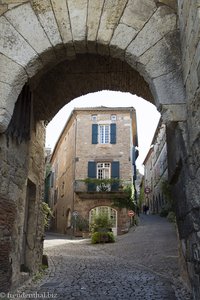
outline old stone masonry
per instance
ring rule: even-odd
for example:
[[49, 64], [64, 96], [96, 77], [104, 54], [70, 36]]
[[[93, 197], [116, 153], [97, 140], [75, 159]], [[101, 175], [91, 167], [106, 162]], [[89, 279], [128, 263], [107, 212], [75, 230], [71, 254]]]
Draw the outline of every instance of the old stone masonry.
[[31, 297], [31, 294], [39, 295], [43, 295], [47, 298], [60, 299], [76, 299], [93, 300], [97, 299], [106, 300], [124, 300], [128, 299], [143, 300], [173, 300], [177, 299], [182, 300], [189, 300], [191, 297], [179, 276], [177, 244], [175, 225], [170, 223], [165, 219], [155, 216], [142, 216], [140, 219], [140, 224], [137, 228], [133, 228], [128, 234], [118, 237], [115, 244], [92, 245], [89, 240], [77, 239], [73, 240], [62, 235], [48, 235], [45, 244], [45, 252], [49, 258], [49, 269], [43, 279], [36, 282], [31, 282], [17, 290], [10, 292], [11, 295], [17, 297], [24, 295]]
[[[45, 163], [44, 154], [45, 126], [65, 104], [82, 95], [103, 90], [111, 90], [131, 93], [141, 97], [155, 105], [161, 114], [162, 120], [166, 127], [166, 133], [168, 160], [168, 180], [175, 206], [180, 254], [181, 274], [185, 281], [191, 288], [195, 300], [200, 300], [200, 138], [200, 0], [4, 0], [0, 0], [0, 244], [0, 289], [5, 293], [18, 286], [25, 272], [36, 273], [41, 265], [43, 250], [43, 233], [42, 202], [44, 198], [44, 185]], [[118, 292], [129, 297], [135, 293], [140, 297], [146, 283], [147, 297], [157, 297], [160, 292], [165, 298], [168, 292], [172, 300], [175, 295], [168, 280], [138, 265], [129, 256], [129, 262], [118, 253], [118, 246], [107, 246], [115, 252], [111, 255], [104, 251], [104, 247], [96, 248], [85, 243], [81, 244], [68, 243], [58, 249], [51, 249], [60, 256], [52, 257], [56, 270], [64, 261], [65, 269], [60, 268], [60, 275], [51, 286], [62, 296], [62, 285], [70, 270], [71, 274], [68, 278], [74, 285], [74, 290], [69, 289], [70, 297], [78, 297], [86, 293], [86, 297], [93, 297], [94, 289], [99, 296], [103, 292], [117, 295]], [[140, 272], [146, 272], [143, 278], [144, 284], [136, 283], [134, 289], [130, 282], [137, 282]], [[103, 282], [97, 287], [98, 274], [105, 274]], [[75, 262], [68, 253], [73, 250], [77, 255]], [[88, 278], [89, 286], [83, 284], [84, 275]], [[152, 260], [154, 252], [149, 252], [147, 256]], [[123, 236], [118, 243], [126, 244]], [[155, 254], [158, 247], [151, 243]], [[111, 278], [113, 274], [116, 278], [117, 286]], [[74, 271], [79, 281], [77, 286]], [[124, 293], [122, 283], [126, 282]], [[124, 248], [121, 254], [127, 254]], [[148, 245], [144, 244], [143, 251]], [[124, 270], [121, 274], [117, 270]], [[166, 260], [173, 259], [167, 256]], [[83, 257], [84, 263], [79, 259]]]

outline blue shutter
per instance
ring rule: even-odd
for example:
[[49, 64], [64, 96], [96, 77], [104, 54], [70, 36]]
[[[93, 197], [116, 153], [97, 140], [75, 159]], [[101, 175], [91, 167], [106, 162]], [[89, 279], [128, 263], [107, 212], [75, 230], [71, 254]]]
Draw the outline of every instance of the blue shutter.
[[134, 174], [133, 176], [134, 182], [137, 178], [137, 169], [135, 163], [133, 167], [134, 167]]
[[112, 144], [116, 144], [116, 124], [114, 123], [113, 122], [110, 126], [110, 143]]
[[92, 144], [97, 144], [98, 142], [98, 124], [92, 124]]
[[138, 149], [135, 148], [135, 146], [133, 146], [132, 151], [132, 164], [134, 165], [138, 156], [139, 156], [139, 152]]
[[[119, 179], [120, 178], [119, 175], [120, 175], [119, 172], [119, 161], [115, 161], [111, 163], [111, 178]], [[119, 186], [119, 182], [116, 182], [112, 184], [111, 187], [111, 191], [118, 191]]]
[[[88, 178], [96, 178], [96, 162], [88, 162]], [[88, 191], [96, 191], [96, 185], [93, 183], [88, 183]]]

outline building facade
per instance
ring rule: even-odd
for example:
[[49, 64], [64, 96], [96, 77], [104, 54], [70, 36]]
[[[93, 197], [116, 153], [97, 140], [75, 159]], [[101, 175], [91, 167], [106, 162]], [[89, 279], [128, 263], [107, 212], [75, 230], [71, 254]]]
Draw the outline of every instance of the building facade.
[[138, 146], [137, 139], [136, 116], [134, 108], [117, 108], [97, 107], [95, 108], [75, 108], [70, 116], [64, 129], [56, 145], [51, 158], [51, 184], [49, 202], [51, 208], [53, 209], [54, 217], [52, 224], [52, 228], [61, 233], [71, 233], [76, 234], [81, 228], [80, 220], [91, 222], [95, 214], [103, 212], [108, 214], [112, 221], [112, 229], [115, 235], [122, 233], [129, 228], [130, 223], [127, 208], [113, 207], [113, 199], [124, 198], [124, 192], [122, 187], [129, 186], [134, 187], [134, 173], [136, 169], [134, 160], [136, 148]]
[[167, 155], [166, 134], [166, 127], [160, 119], [152, 141], [151, 146], [143, 164], [145, 169], [144, 174], [144, 184], [145, 200], [145, 204], [148, 206], [151, 213], [160, 213], [162, 209], [166, 206], [166, 197], [163, 191], [163, 186], [168, 179]]

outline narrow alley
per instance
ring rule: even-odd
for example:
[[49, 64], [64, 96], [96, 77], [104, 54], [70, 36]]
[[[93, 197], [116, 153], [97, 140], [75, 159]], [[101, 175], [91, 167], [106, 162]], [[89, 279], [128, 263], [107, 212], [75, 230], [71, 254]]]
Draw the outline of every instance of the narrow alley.
[[153, 215], [140, 215], [140, 225], [130, 230], [127, 234], [117, 237], [116, 243], [108, 244], [92, 245], [89, 239], [68, 239], [63, 235], [48, 235], [45, 241], [45, 252], [48, 256], [49, 260], [49, 268], [46, 275], [40, 280], [34, 283], [30, 282], [16, 291], [15, 296], [19, 298], [19, 294], [26, 296], [30, 299], [34, 299], [37, 297], [56, 299], [106, 300], [126, 299], [145, 300], [176, 300], [174, 299], [184, 300], [191, 299], [179, 278], [178, 259], [176, 236], [175, 225], [170, 223], [164, 218]]

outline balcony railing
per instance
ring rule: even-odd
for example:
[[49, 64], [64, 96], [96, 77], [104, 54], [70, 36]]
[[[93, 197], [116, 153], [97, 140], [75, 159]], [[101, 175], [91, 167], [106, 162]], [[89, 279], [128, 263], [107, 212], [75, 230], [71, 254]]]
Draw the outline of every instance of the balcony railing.
[[[74, 192], [78, 194], [80, 197], [85, 198], [91, 198], [95, 196], [95, 198], [111, 198], [115, 195], [119, 195], [119, 194], [123, 195], [124, 193], [124, 191], [122, 185], [118, 182], [120, 181], [116, 181], [111, 184], [103, 182], [94, 183], [88, 182], [84, 180], [76, 180], [74, 184]], [[128, 184], [130, 184], [130, 182], [126, 182], [126, 186]]]

